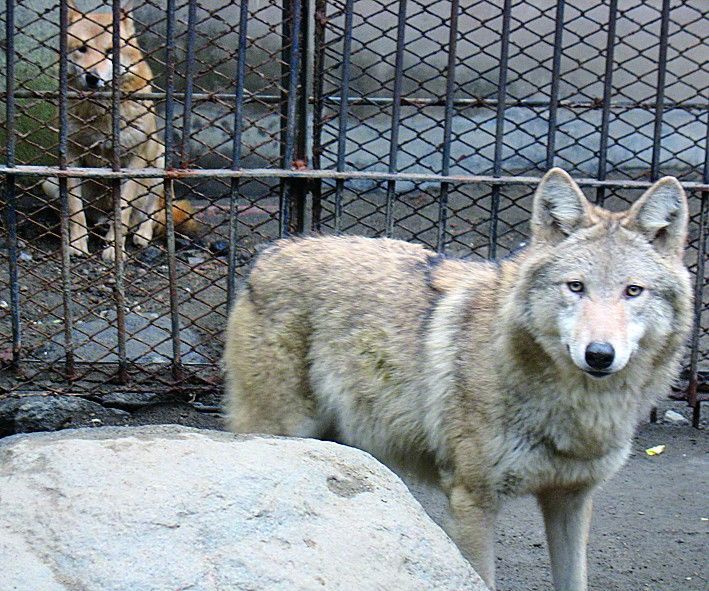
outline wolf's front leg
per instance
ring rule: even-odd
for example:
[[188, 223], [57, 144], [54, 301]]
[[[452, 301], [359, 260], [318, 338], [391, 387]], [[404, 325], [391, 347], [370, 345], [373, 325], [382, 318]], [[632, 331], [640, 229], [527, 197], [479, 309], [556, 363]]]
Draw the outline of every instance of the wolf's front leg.
[[492, 591], [495, 591], [495, 571], [494, 530], [497, 511], [496, 507], [485, 507], [477, 500], [479, 496], [474, 494], [466, 487], [462, 485], [456, 485], [450, 490], [449, 498], [451, 509], [456, 521], [456, 542], [470, 560], [476, 571]]
[[[141, 186], [133, 179], [127, 179], [121, 188], [120, 202], [121, 212], [119, 219], [114, 219], [108, 230], [105, 240], [107, 244], [102, 253], [103, 260], [107, 262], [115, 261], [116, 247], [125, 253], [125, 245], [126, 235], [128, 231], [132, 207], [141, 190]], [[118, 224], [121, 224], [122, 230], [119, 243], [116, 245], [115, 231]]]
[[69, 251], [70, 255], [89, 256], [88, 243], [88, 230], [84, 208], [84, 204], [81, 193], [81, 182], [79, 178], [67, 178], [67, 193], [69, 216]]
[[538, 495], [538, 501], [543, 513], [548, 544], [555, 590], [560, 591], [587, 591], [587, 568], [586, 551], [592, 511], [592, 490], [588, 488], [578, 490], [550, 490]]

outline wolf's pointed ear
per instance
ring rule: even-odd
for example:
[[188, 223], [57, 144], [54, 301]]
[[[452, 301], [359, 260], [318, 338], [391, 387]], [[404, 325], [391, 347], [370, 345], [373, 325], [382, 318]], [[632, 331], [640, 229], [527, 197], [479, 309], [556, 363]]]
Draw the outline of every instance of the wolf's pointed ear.
[[646, 237], [660, 254], [682, 257], [687, 237], [688, 215], [688, 206], [684, 189], [676, 178], [668, 176], [659, 180], [646, 191], [633, 205], [628, 212], [627, 217], [623, 225], [627, 228], [638, 231]]
[[554, 244], [560, 242], [572, 233], [582, 227], [589, 225], [590, 221], [589, 216], [590, 205], [579, 187], [565, 171], [559, 168], [553, 168], [544, 175], [534, 195], [531, 223], [532, 235], [535, 240]]

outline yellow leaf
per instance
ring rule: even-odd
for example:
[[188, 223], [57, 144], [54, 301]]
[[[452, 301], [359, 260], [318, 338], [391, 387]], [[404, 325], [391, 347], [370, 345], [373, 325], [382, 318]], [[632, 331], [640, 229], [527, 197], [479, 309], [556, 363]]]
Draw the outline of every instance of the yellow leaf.
[[666, 446], [664, 445], [656, 445], [658, 446], [651, 447], [645, 450], [646, 454], [650, 456], [653, 456], [658, 455], [664, 452]]

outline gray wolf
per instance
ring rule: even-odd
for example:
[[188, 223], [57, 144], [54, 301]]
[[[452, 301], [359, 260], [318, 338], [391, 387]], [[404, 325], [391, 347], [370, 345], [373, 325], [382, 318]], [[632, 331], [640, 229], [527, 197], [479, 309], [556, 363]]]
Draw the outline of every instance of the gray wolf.
[[494, 521], [505, 499], [518, 495], [535, 494], [545, 521], [555, 590], [580, 591], [587, 589], [586, 552], [593, 490], [618, 470], [628, 457], [635, 426], [675, 378], [690, 324], [692, 298], [688, 271], [682, 263], [688, 220], [687, 200], [679, 182], [670, 176], [657, 181], [627, 212], [613, 213], [591, 204], [568, 174], [557, 168], [546, 173], [534, 194], [529, 247], [499, 264], [448, 259], [419, 246], [394, 240], [347, 237], [304, 238], [277, 242], [257, 259], [229, 315], [224, 356], [228, 426], [233, 431], [312, 437], [333, 433], [338, 441], [364, 449], [383, 459], [433, 458], [456, 523], [455, 538], [486, 583], [494, 589]]
[[[112, 15], [107, 12], [81, 12], [69, 1], [68, 54], [68, 81], [71, 90], [90, 93], [110, 90], [113, 72], [112, 53]], [[108, 97], [70, 98], [68, 128], [68, 162], [70, 166], [111, 167], [113, 155], [111, 101]], [[127, 97], [121, 100], [120, 113], [121, 167], [129, 168], [162, 167], [164, 163], [164, 146], [157, 138], [157, 119], [152, 101]], [[154, 230], [164, 230], [164, 198], [163, 185], [161, 179], [128, 179], [121, 184], [121, 223], [123, 227], [122, 240], [119, 248], [124, 249], [126, 232], [133, 227], [133, 242], [139, 246], [145, 246], [153, 239]], [[107, 185], [92, 181], [81, 181], [77, 178], [68, 178], [68, 192], [70, 255], [88, 255], [88, 230], [84, 204], [102, 201], [103, 209], [110, 209], [111, 197]], [[136, 31], [128, 4], [122, 10], [120, 26], [120, 90], [125, 93], [150, 93], [153, 74], [136, 40]], [[186, 233], [195, 232], [195, 223], [192, 219], [192, 209], [186, 200], [173, 203], [174, 225]], [[105, 237], [106, 245], [101, 255], [105, 261], [114, 261], [115, 224], [120, 221], [115, 219]], [[43, 191], [52, 198], [58, 199], [58, 185], [56, 179], [49, 179], [43, 183]]]

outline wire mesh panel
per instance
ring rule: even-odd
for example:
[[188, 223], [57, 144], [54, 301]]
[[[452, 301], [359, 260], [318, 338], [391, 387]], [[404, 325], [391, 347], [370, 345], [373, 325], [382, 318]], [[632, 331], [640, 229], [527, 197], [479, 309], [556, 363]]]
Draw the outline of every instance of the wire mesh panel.
[[706, 389], [709, 316], [705, 275], [709, 58], [704, 36], [709, 8], [703, 0], [623, 2], [616, 0], [435, 0], [170, 0], [100, 1], [3, 0], [4, 51], [2, 55], [4, 232], [0, 265], [0, 387], [9, 392], [60, 391], [100, 395], [113, 389], [215, 391], [226, 310], [259, 243], [304, 230], [398, 237], [458, 256], [493, 259], [506, 255], [527, 239], [532, 194], [539, 176], [551, 166], [562, 166], [581, 182], [591, 199], [612, 209], [625, 209], [652, 181], [667, 173], [678, 176], [688, 190], [691, 210], [688, 262], [696, 280], [696, 327], [686, 358], [686, 389], [693, 405]]

